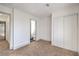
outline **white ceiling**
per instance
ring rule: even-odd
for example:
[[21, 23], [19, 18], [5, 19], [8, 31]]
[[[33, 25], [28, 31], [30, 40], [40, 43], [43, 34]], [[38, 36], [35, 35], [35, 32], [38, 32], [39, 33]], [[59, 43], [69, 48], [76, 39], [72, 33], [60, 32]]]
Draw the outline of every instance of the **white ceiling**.
[[7, 6], [13, 8], [21, 9], [22, 10], [35, 16], [41, 17], [45, 17], [50, 16], [52, 12], [54, 9], [55, 8], [63, 7], [70, 6], [74, 6], [79, 5], [79, 4], [75, 3], [76, 4], [72, 3], [74, 4], [69, 3], [71, 4], [67, 3], [48, 3], [51, 5], [48, 7], [47, 8], [46, 3], [2, 3], [1, 5]]

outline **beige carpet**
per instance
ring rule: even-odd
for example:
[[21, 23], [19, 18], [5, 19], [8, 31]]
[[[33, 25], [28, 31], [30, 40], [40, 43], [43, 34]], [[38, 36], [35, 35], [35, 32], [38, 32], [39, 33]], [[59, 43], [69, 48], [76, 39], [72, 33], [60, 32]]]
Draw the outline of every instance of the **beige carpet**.
[[[50, 42], [45, 41], [41, 40], [40, 40], [38, 41], [31, 42], [31, 44], [16, 50], [15, 51], [11, 50], [8, 49], [8, 45], [6, 41], [5, 40], [5, 44], [4, 41], [2, 44], [0, 41], [0, 55], [3, 56], [74, 56], [78, 54], [75, 52], [70, 51], [65, 49], [59, 48], [60, 47], [51, 46]], [[6, 44], [6, 48], [5, 46]], [[3, 48], [4, 48], [4, 49], [3, 50]]]

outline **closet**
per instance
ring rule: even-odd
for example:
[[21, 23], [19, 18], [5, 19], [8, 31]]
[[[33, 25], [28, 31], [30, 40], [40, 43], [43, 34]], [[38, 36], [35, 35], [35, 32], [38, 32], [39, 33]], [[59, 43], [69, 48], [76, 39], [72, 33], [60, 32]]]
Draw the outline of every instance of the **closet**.
[[58, 17], [53, 17], [52, 21], [54, 22], [52, 23], [53, 25], [52, 24], [53, 30], [52, 35], [53, 33], [53, 38], [52, 42], [54, 46], [56, 46], [70, 50], [75, 51], [77, 52], [78, 50], [78, 14], [77, 13], [71, 14]]

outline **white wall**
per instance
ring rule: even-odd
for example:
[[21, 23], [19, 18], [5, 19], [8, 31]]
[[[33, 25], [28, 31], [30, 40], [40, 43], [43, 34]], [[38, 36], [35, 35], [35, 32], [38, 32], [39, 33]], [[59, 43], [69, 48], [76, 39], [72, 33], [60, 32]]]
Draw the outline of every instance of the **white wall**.
[[37, 32], [38, 37], [37, 35], [38, 39], [42, 39], [48, 41], [52, 40], [51, 39], [51, 33], [50, 35], [51, 31], [51, 28], [50, 30], [51, 26], [51, 21], [50, 17], [43, 17], [42, 19], [41, 17], [38, 23], [39, 23], [38, 30], [38, 34]]
[[14, 49], [16, 49], [26, 45], [30, 43], [30, 19], [36, 19], [36, 18], [24, 12], [17, 9], [14, 9]]
[[48, 17], [43, 18], [39, 19], [40, 18], [35, 17], [24, 12], [17, 9], [14, 9], [14, 49], [16, 49], [26, 45], [30, 43], [30, 19], [36, 20], [37, 24], [36, 35], [36, 40], [42, 39], [48, 41], [50, 41], [50, 35], [51, 37], [50, 30], [51, 30], [50, 27], [50, 18]]
[[37, 38], [36, 36], [37, 39], [35, 40], [43, 39], [49, 41], [50, 41], [50, 19], [48, 17], [44, 18], [41, 18], [41, 19], [37, 17], [35, 17], [26, 13], [26, 12], [21, 11], [17, 9], [9, 8], [8, 8], [4, 6], [1, 6], [0, 4], [0, 12], [9, 13], [11, 16], [10, 21], [10, 25], [9, 23], [10, 27], [9, 29], [10, 31], [9, 35], [10, 34], [9, 36], [10, 40], [10, 49], [16, 49], [25, 45], [29, 44], [30, 38], [30, 19], [32, 19], [36, 20], [37, 24], [37, 33], [36, 31], [37, 35], [36, 33]]
[[0, 12], [2, 12], [11, 14], [12, 12], [12, 8], [9, 8], [5, 6], [0, 5]]
[[[9, 8], [7, 6], [2, 6], [2, 5], [0, 5], [0, 12], [6, 13], [5, 13], [10, 15], [10, 22], [9, 24], [10, 26], [9, 29], [10, 31], [9, 31], [10, 49], [15, 49], [18, 48], [21, 44], [18, 44], [20, 42], [21, 43], [22, 42], [23, 46], [24, 44], [28, 44], [30, 39], [30, 19], [33, 19], [36, 20], [37, 22], [39, 22], [39, 21], [37, 21], [37, 20], [39, 20], [37, 17], [35, 17], [24, 12], [15, 9], [15, 10], [13, 8]], [[25, 31], [25, 32], [19, 32], [19, 31], [22, 31], [22, 30]], [[19, 36], [21, 37], [19, 40], [17, 38], [19, 38]], [[39, 26], [39, 23], [38, 23], [37, 28]], [[22, 27], [19, 27], [20, 24]], [[20, 30], [17, 29], [20, 28]], [[21, 34], [23, 34], [22, 37]], [[21, 28], [23, 27], [24, 29]], [[18, 31], [18, 33], [16, 31]], [[23, 22], [22, 19], [23, 19]], [[15, 42], [15, 45], [14, 45]], [[38, 29], [37, 30], [38, 31]], [[25, 33], [25, 32], [27, 32]], [[16, 35], [18, 35], [16, 36]], [[27, 36], [25, 37], [25, 36]], [[25, 38], [23, 39], [23, 38]], [[22, 40], [20, 41], [20, 40]], [[25, 40], [27, 40], [25, 41]], [[21, 17], [20, 16], [21, 16]], [[16, 20], [15, 19], [16, 19]], [[22, 22], [21, 21], [22, 21]], [[26, 23], [25, 23], [26, 22]], [[23, 25], [23, 26], [22, 25]], [[25, 31], [26, 30], [26, 31]], [[38, 40], [38, 39], [37, 39]], [[19, 41], [19, 42], [18, 42]], [[23, 42], [22, 41], [23, 41]], [[27, 42], [27, 43], [26, 43]]]
[[30, 29], [29, 24], [30, 26], [29, 19], [27, 19], [28, 14], [27, 16], [26, 13], [22, 12], [18, 10], [14, 9], [14, 49], [20, 48], [21, 47], [30, 43], [30, 39], [29, 41], [30, 37]]

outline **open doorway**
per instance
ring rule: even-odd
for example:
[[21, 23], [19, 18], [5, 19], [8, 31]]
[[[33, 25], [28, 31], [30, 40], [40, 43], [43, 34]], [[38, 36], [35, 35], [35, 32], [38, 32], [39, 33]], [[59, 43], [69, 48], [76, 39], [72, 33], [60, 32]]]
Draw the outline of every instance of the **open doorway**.
[[30, 40], [31, 42], [36, 40], [36, 20], [32, 20], [31, 18], [30, 25]]
[[9, 27], [10, 23], [9, 25], [10, 15], [2, 12], [0, 12], [0, 50], [7, 49], [9, 49], [10, 43], [9, 45], [10, 41], [10, 37], [9, 39], [10, 35], [10, 34], [9, 30], [10, 32]]
[[6, 40], [6, 21], [0, 21], [0, 40]]

